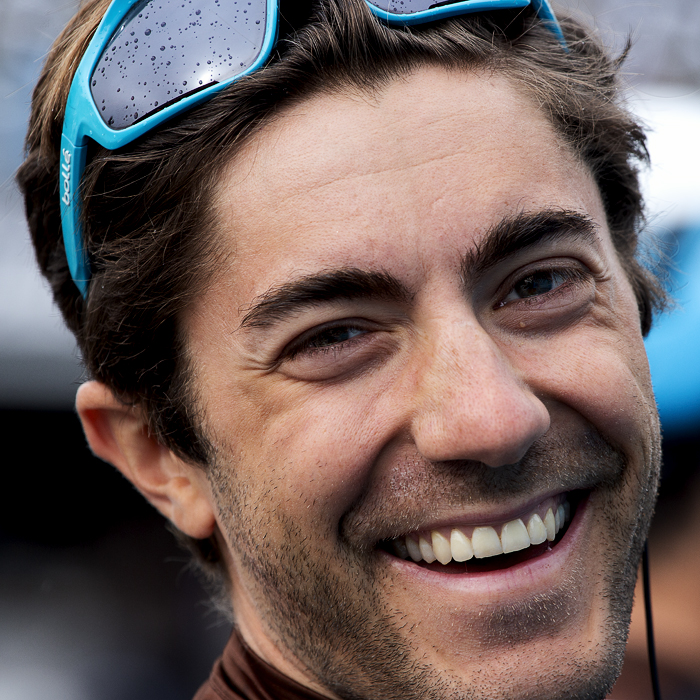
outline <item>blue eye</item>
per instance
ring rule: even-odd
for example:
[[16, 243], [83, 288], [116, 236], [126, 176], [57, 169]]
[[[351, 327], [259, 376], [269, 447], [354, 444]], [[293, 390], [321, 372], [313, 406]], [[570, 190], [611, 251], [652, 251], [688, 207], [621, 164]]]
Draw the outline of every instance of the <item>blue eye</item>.
[[363, 330], [350, 326], [338, 326], [324, 329], [313, 336], [303, 343], [301, 349], [308, 348], [324, 348], [340, 344], [364, 333]]
[[508, 293], [499, 304], [501, 306], [508, 303], [537, 298], [555, 292], [563, 287], [569, 288], [569, 283], [583, 280], [584, 272], [577, 269], [562, 269], [548, 269], [535, 271], [517, 280], [512, 286]]
[[516, 283], [511, 294], [515, 293], [520, 298], [525, 298], [542, 295], [552, 291], [568, 280], [567, 277], [559, 272], [550, 270], [535, 273], [524, 278]]
[[331, 325], [311, 330], [294, 341], [284, 352], [285, 359], [292, 359], [300, 355], [339, 351], [345, 343], [365, 334], [366, 330], [346, 323], [338, 325]]

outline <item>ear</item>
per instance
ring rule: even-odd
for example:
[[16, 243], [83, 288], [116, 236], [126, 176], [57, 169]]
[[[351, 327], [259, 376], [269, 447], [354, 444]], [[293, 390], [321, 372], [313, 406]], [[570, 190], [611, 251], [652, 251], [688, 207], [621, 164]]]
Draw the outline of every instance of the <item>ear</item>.
[[149, 432], [147, 423], [140, 409], [120, 402], [104, 384], [91, 380], [78, 389], [76, 405], [89, 445], [97, 456], [115, 466], [141, 493], [153, 505], [181, 531], [189, 536], [200, 539], [209, 537], [215, 531], [215, 514], [211, 491], [204, 471], [183, 461], [170, 450], [159, 443]]

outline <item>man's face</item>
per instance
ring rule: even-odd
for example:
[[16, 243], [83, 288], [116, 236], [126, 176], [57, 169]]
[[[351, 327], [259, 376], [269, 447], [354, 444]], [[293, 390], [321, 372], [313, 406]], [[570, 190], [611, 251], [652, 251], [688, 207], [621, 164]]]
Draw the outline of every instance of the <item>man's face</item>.
[[[358, 92], [317, 96], [286, 110], [239, 153], [220, 187], [216, 206], [228, 267], [185, 319], [206, 429], [218, 452], [211, 473], [213, 498], [233, 583], [233, 605], [240, 632], [253, 649], [291, 676], [327, 695], [348, 698], [567, 698], [601, 698], [616, 675], [624, 644], [638, 557], [648, 525], [658, 471], [658, 427], [634, 296], [614, 250], [598, 192], [588, 172], [556, 137], [546, 118], [501, 76], [443, 72], [435, 67], [393, 82], [372, 96]], [[551, 518], [570, 509], [553, 542]]]

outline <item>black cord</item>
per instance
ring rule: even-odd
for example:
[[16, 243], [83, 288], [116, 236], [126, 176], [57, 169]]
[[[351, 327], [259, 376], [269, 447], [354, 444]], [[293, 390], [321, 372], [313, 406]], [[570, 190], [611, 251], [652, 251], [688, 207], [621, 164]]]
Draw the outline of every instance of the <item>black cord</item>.
[[648, 656], [651, 675], [652, 687], [654, 700], [661, 700], [653, 631], [650, 585], [649, 566], [648, 543], [645, 543], [642, 560], [642, 569], [644, 593]]

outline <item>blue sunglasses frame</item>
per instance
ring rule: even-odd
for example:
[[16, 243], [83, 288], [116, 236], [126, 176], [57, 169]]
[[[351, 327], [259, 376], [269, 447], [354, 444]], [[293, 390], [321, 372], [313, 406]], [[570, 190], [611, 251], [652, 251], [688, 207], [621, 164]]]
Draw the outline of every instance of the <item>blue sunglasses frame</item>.
[[[89, 257], [83, 240], [80, 221], [81, 209], [79, 197], [79, 186], [85, 168], [89, 140], [93, 141], [110, 150], [121, 148], [154, 129], [164, 122], [205, 102], [232, 83], [260, 69], [268, 60], [276, 44], [279, 22], [279, 0], [266, 0], [266, 15], [264, 39], [259, 55], [249, 67], [232, 77], [190, 94], [133, 124], [118, 130], [110, 128], [101, 117], [90, 89], [90, 79], [108, 44], [138, 0], [114, 0], [106, 12], [84, 54], [72, 82], [66, 106], [61, 141], [59, 190], [63, 237], [70, 273], [82, 296], [86, 299], [90, 277]], [[522, 8], [532, 5], [538, 15], [559, 40], [565, 50], [568, 48], [560, 27], [548, 0], [466, 0], [410, 13], [396, 13], [365, 0], [369, 8], [377, 18], [391, 25], [400, 26], [413, 25], [464, 14], [493, 10]], [[390, 1], [383, 0], [383, 4], [390, 5]]]

